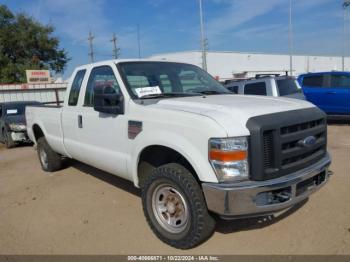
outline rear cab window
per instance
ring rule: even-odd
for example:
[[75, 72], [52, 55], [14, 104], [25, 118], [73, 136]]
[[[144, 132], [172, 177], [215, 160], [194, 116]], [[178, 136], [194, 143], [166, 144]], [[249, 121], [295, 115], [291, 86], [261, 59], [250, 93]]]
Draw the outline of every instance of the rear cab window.
[[69, 106], [76, 106], [78, 101], [80, 91], [81, 87], [86, 71], [85, 69], [77, 72], [77, 74], [76, 74], [72, 84], [69, 96], [68, 103]]
[[266, 83], [264, 82], [258, 82], [256, 83], [246, 84], [244, 88], [244, 94], [249, 95], [262, 95], [266, 96], [267, 94]]

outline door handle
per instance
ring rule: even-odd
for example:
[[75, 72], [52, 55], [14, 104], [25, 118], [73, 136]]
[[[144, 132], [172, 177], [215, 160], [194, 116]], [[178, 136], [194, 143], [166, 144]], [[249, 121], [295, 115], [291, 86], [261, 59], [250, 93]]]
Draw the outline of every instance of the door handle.
[[78, 126], [79, 128], [83, 128], [83, 122], [82, 115], [78, 115]]
[[326, 94], [336, 94], [336, 92], [334, 91], [330, 91], [326, 92]]

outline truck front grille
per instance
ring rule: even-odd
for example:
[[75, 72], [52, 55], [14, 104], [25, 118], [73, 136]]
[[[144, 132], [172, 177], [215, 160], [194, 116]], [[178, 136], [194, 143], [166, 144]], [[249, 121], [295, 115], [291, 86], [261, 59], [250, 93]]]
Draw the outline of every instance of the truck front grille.
[[[249, 120], [247, 126], [251, 133], [251, 144], [250, 142], [251, 152], [250, 167], [252, 180], [266, 180], [275, 178], [295, 172], [304, 168], [316, 162], [326, 155], [327, 134], [326, 119], [324, 114], [319, 110], [313, 108], [258, 117]], [[306, 143], [311, 140], [313, 142]]]
[[264, 138], [263, 144], [264, 150], [264, 167], [265, 169], [272, 168], [273, 166], [273, 133], [270, 129], [270, 131], [265, 131], [264, 134], [263, 138]]

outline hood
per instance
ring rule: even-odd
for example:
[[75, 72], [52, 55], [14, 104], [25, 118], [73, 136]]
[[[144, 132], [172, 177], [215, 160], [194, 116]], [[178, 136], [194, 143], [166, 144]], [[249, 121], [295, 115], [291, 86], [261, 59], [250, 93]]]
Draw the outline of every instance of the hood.
[[259, 96], [235, 95], [213, 95], [209, 96], [202, 96], [179, 98], [161, 100], [157, 103], [152, 105], [154, 107], [187, 112], [205, 116], [211, 118], [226, 130], [228, 136], [235, 135], [249, 135], [249, 131], [246, 127], [246, 124], [249, 118], [256, 116], [294, 110], [315, 107], [311, 103], [301, 100], [277, 97]]
[[26, 125], [25, 115], [24, 114], [22, 115], [17, 115], [7, 116], [6, 119], [6, 123], [9, 124], [22, 124]]

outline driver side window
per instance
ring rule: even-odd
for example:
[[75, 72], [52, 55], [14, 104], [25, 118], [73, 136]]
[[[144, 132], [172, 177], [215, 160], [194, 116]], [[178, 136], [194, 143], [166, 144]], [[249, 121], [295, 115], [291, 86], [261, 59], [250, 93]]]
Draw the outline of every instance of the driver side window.
[[90, 74], [87, 86], [85, 95], [84, 106], [87, 106], [92, 107], [94, 103], [94, 87], [109, 85], [110, 86], [114, 89], [117, 94], [121, 94], [120, 88], [116, 79], [113, 71], [111, 67], [107, 66], [100, 66], [102, 67], [97, 67], [93, 68]]

